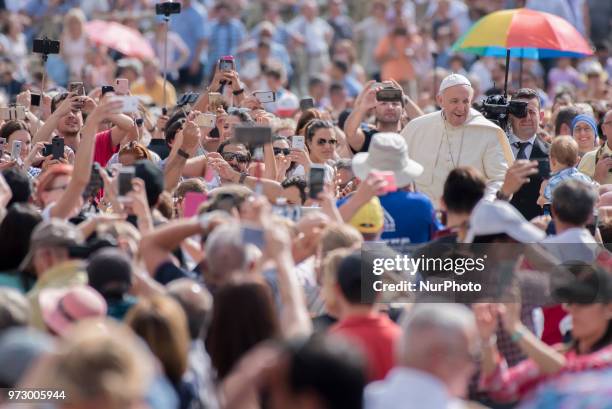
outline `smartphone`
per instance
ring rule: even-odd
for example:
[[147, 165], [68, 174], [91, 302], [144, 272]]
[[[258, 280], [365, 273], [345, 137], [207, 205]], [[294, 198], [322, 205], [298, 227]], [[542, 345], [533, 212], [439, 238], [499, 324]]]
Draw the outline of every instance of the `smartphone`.
[[68, 87], [68, 91], [78, 96], [85, 96], [85, 91], [83, 82], [70, 82]]
[[129, 83], [128, 79], [122, 78], [117, 78], [115, 81], [115, 89], [117, 94], [120, 95], [127, 95], [129, 92]]
[[118, 181], [119, 195], [122, 197], [127, 195], [132, 189], [132, 180], [135, 175], [135, 167], [131, 166], [127, 166], [119, 169]]
[[11, 158], [14, 160], [18, 160], [20, 157], [22, 149], [22, 141], [18, 140], [14, 140], [12, 144], [11, 153]]
[[60, 41], [48, 39], [46, 38], [41, 39], [33, 39], [33, 52], [40, 54], [59, 54], [60, 50]]
[[40, 106], [41, 100], [41, 95], [39, 94], [31, 93], [31, 98], [30, 102], [31, 106]]
[[543, 207], [543, 215], [551, 216], [552, 215], [551, 210], [551, 204], [544, 204]]
[[261, 92], [254, 92], [253, 94], [257, 99], [260, 103], [268, 103], [275, 102], [276, 100], [276, 96], [275, 92], [271, 91], [263, 91]]
[[5, 107], [0, 108], [0, 118], [5, 121], [12, 120], [25, 120], [25, 107], [17, 105], [19, 106], [15, 106]]
[[222, 96], [220, 93], [214, 92], [209, 92], [208, 94], [209, 108], [211, 111], [216, 112], [216, 109], [222, 107], [223, 101]]
[[187, 192], [184, 198], [183, 217], [187, 218], [198, 214], [198, 210], [201, 204], [207, 200], [207, 196], [205, 193], [193, 192]]
[[386, 194], [388, 193], [397, 191], [397, 188], [394, 173], [391, 171], [373, 171], [372, 173], [380, 177], [385, 180], [387, 184], [384, 189], [384, 193]]
[[312, 164], [310, 169], [308, 181], [309, 193], [309, 197], [316, 200], [320, 192], [323, 191], [325, 174], [325, 166], [323, 165]]
[[549, 159], [545, 158], [544, 158], [535, 159], [538, 161], [538, 175], [543, 179], [549, 179], [550, 177], [551, 172]]
[[64, 138], [58, 137], [56, 137], [52, 139], [52, 143], [51, 152], [53, 156], [53, 159], [58, 160], [64, 156]]
[[402, 90], [394, 88], [386, 88], [380, 90], [376, 92], [376, 97], [377, 101], [382, 102], [402, 102]]
[[216, 115], [211, 113], [201, 113], [196, 117], [194, 121], [198, 127], [201, 127], [214, 128], [216, 124]]
[[314, 103], [314, 99], [311, 97], [307, 97], [302, 99], [301, 98], [299, 106], [301, 111], [304, 111], [315, 107]]
[[274, 142], [273, 141], [273, 136], [271, 127], [265, 126], [236, 126], [234, 129], [234, 139], [237, 143], [241, 143], [250, 147], [255, 147]]
[[134, 113], [138, 111], [139, 105], [139, 101], [138, 97], [134, 96], [116, 96], [117, 99], [122, 101], [123, 106], [121, 111], [124, 113]]
[[168, 16], [171, 14], [179, 14], [181, 11], [181, 3], [178, 3], [171, 1], [168, 2], [156, 3], [156, 15], [164, 15]]
[[262, 229], [250, 226], [242, 225], [241, 230], [243, 244], [253, 244], [260, 249], [264, 249], [265, 245], [264, 233]]
[[107, 93], [110, 92], [114, 93], [115, 91], [114, 87], [110, 85], [103, 85], [101, 88], [101, 96], [103, 96]]
[[301, 135], [295, 135], [293, 136], [292, 137], [292, 149], [301, 150], [305, 150], [305, 137]]
[[235, 68], [234, 56], [225, 56], [220, 58], [219, 63], [219, 70], [227, 72], [228, 71], [233, 71]]

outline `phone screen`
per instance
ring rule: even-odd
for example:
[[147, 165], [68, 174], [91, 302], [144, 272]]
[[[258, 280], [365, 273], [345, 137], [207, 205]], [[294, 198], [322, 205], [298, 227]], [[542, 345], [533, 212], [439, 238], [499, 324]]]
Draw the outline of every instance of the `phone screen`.
[[119, 171], [119, 177], [118, 181], [119, 185], [119, 196], [124, 196], [128, 194], [132, 189], [132, 180], [135, 174], [135, 169], [132, 165], [127, 167], [122, 167]]
[[318, 166], [312, 165], [310, 170], [309, 177], [309, 197], [315, 199], [316, 199], [318, 195], [323, 189], [324, 184], [325, 170], [323, 166]]
[[57, 137], [52, 139], [52, 143], [51, 152], [53, 156], [53, 159], [58, 160], [63, 157], [64, 153], [64, 138], [61, 138]]

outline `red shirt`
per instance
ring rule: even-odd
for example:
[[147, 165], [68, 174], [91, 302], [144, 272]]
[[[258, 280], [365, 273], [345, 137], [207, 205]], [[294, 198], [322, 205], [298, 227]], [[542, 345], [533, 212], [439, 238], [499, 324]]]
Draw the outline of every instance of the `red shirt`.
[[104, 168], [113, 155], [115, 153], [119, 151], [119, 145], [113, 146], [111, 134], [111, 130], [101, 132], [97, 133], [95, 137], [94, 158], [94, 162], [98, 163]]
[[387, 315], [375, 312], [366, 315], [352, 316], [345, 318], [330, 328], [330, 333], [345, 338], [359, 347], [363, 352], [368, 365], [368, 375], [369, 381], [382, 380], [395, 364], [395, 346], [401, 335], [401, 330], [399, 326], [390, 320]]

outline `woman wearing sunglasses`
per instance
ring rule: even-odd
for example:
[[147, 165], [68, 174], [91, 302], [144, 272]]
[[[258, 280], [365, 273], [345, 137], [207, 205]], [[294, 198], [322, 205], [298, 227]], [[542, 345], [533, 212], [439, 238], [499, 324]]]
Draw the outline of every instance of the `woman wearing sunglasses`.
[[334, 130], [334, 126], [332, 122], [318, 119], [315, 119], [308, 123], [305, 129], [306, 143], [307, 151], [292, 149], [288, 158], [292, 161], [297, 163], [303, 166], [306, 173], [309, 172], [311, 164], [323, 164], [330, 160], [335, 159], [336, 153], [337, 139]]

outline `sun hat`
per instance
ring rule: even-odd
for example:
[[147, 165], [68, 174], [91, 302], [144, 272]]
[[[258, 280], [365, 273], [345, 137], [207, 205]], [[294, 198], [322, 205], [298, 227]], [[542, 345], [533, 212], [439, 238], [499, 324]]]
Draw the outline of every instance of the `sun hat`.
[[406, 186], [413, 182], [416, 177], [420, 176], [423, 172], [423, 166], [417, 162], [409, 158], [407, 145], [403, 137], [396, 133], [378, 133], [373, 136], [368, 152], [362, 152], [355, 155], [352, 161], [352, 168], [355, 175], [361, 180], [365, 180], [369, 173], [373, 171], [393, 171], [397, 187], [401, 188]]
[[83, 285], [78, 285], [68, 288], [47, 288], [42, 290], [39, 295], [39, 302], [44, 323], [56, 334], [63, 336], [76, 322], [87, 318], [102, 317], [106, 315], [107, 309], [106, 302], [98, 292], [89, 286]]
[[544, 239], [547, 234], [525, 219], [516, 208], [507, 202], [498, 200], [493, 202], [481, 200], [474, 209], [470, 218], [468, 230], [465, 241], [469, 243], [473, 242], [474, 237], [483, 235], [506, 234], [521, 243], [535, 243]]

